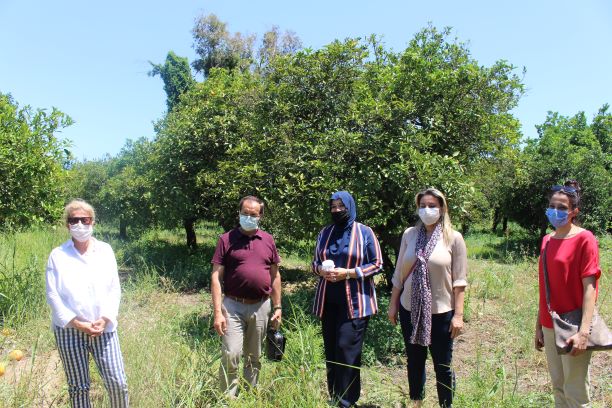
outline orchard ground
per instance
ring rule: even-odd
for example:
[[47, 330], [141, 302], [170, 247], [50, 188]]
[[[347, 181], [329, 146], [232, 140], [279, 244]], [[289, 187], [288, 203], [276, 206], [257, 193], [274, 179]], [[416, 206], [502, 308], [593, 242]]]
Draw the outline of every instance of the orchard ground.
[[[98, 236], [114, 246], [120, 266], [124, 293], [120, 314], [119, 333], [129, 381], [131, 404], [135, 407], [322, 407], [327, 400], [322, 342], [318, 321], [310, 314], [315, 279], [308, 270], [310, 260], [305, 251], [283, 254], [284, 322], [283, 328], [288, 340], [287, 353], [282, 363], [264, 362], [260, 387], [228, 401], [217, 391], [217, 373], [219, 361], [219, 341], [212, 327], [210, 295], [208, 290], [209, 262], [219, 230], [207, 224], [198, 230], [199, 247], [195, 252], [185, 249], [180, 231], [149, 231], [136, 240], [126, 242], [118, 241], [116, 231], [99, 227]], [[537, 257], [532, 255], [536, 244], [513, 225], [507, 236], [475, 232], [466, 237], [469, 253], [469, 286], [466, 297], [466, 331], [455, 343], [454, 361], [458, 384], [456, 403], [457, 407], [534, 407], [553, 406], [544, 354], [533, 350], [533, 332], [537, 301]], [[67, 238], [65, 232], [61, 228], [29, 231], [0, 238], [0, 291], [3, 295], [4, 331], [0, 338], [0, 361], [6, 365], [6, 373], [0, 380], [0, 405], [8, 407], [68, 407], [69, 402], [65, 380], [49, 325], [49, 313], [44, 301], [44, 264], [51, 249]], [[381, 286], [379, 293], [380, 314], [371, 320], [365, 346], [360, 407], [400, 407], [409, 399], [400, 328], [390, 326], [386, 318], [388, 298]], [[594, 353], [591, 373], [593, 406], [612, 407], [612, 359], [609, 353]], [[602, 315], [610, 321], [612, 314], [609, 299], [612, 237], [599, 237], [602, 275], [598, 304]], [[108, 406], [103, 386], [92, 362], [92, 398], [95, 406]], [[425, 406], [435, 407], [437, 401], [432, 367], [429, 361]], [[8, 362], [7, 353], [17, 348], [25, 351], [25, 359]]]

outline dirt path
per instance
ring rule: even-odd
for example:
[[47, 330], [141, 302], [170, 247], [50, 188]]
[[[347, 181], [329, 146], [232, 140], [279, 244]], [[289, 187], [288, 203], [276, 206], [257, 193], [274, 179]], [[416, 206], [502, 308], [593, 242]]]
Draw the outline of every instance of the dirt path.
[[[52, 407], [61, 393], [64, 381], [62, 364], [57, 350], [52, 350], [35, 356], [27, 355], [21, 360], [17, 362], [13, 361], [8, 366], [4, 377], [2, 381], [11, 386], [18, 393], [28, 392], [30, 399], [37, 401], [37, 407]], [[35, 387], [30, 385], [35, 383]]]

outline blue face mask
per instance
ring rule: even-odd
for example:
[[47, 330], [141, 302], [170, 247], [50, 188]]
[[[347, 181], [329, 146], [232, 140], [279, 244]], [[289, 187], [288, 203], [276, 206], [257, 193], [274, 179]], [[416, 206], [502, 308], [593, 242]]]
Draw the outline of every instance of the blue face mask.
[[568, 211], [564, 210], [559, 210], [552, 208], [548, 208], [546, 211], [546, 215], [549, 221], [553, 227], [558, 228], [563, 226], [568, 223]]
[[240, 214], [240, 218], [239, 222], [242, 229], [246, 231], [252, 231], [258, 229], [259, 217], [256, 217]]

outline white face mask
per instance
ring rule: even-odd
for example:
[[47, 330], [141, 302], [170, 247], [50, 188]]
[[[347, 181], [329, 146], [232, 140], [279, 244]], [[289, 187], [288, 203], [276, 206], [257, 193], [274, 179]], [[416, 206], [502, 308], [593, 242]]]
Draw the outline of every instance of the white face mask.
[[430, 225], [434, 224], [438, 221], [440, 217], [440, 212], [438, 207], [431, 208], [427, 207], [425, 208], [419, 208], [418, 214], [422, 222], [426, 225]]
[[91, 238], [93, 231], [93, 225], [84, 225], [79, 221], [76, 225], [70, 225], [70, 233], [73, 238], [77, 241], [82, 242], [86, 242]]

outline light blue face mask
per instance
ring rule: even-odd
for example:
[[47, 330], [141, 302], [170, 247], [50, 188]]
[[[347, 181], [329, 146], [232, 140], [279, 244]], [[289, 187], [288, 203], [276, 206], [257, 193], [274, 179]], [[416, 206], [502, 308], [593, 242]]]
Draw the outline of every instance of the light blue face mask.
[[246, 215], [240, 214], [240, 218], [239, 222], [242, 229], [246, 231], [252, 231], [258, 229], [259, 217], [257, 217]]
[[552, 208], [547, 208], [545, 213], [549, 221], [553, 227], [558, 228], [563, 226], [568, 223], [568, 211], [564, 210], [559, 210]]

